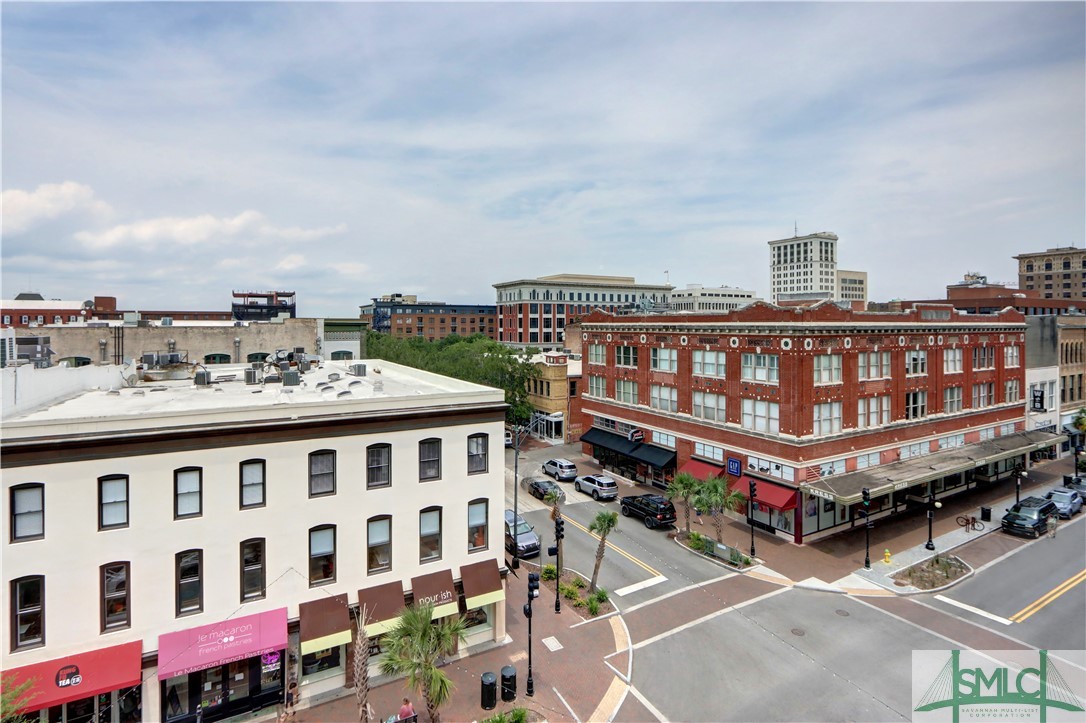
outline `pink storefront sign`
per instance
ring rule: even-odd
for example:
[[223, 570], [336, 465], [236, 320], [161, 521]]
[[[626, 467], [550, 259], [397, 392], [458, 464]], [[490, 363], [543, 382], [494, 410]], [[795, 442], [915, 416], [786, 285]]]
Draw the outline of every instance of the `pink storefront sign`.
[[283, 650], [287, 644], [287, 608], [281, 608], [271, 611], [230, 619], [217, 623], [159, 636], [158, 663], [158, 678], [161, 680], [256, 656]]

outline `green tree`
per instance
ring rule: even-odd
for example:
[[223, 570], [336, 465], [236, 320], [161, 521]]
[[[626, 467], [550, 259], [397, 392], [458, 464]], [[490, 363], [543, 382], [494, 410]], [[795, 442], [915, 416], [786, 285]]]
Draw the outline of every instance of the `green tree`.
[[[28, 678], [12, 684], [13, 677], [8, 674], [0, 677], [0, 723], [30, 723], [31, 717], [22, 712], [29, 706], [34, 695], [30, 691], [36, 680], [35, 678]], [[37, 720], [38, 716], [34, 714], [33, 720]]]
[[454, 652], [459, 641], [463, 640], [466, 623], [463, 617], [445, 618], [433, 623], [433, 604], [423, 603], [406, 607], [395, 627], [384, 636], [382, 643], [385, 656], [380, 665], [382, 673], [389, 676], [406, 675], [406, 686], [415, 691], [423, 698], [430, 720], [434, 723], [439, 723], [440, 719], [438, 709], [450, 700], [453, 690], [452, 682], [439, 667], [440, 659]]
[[707, 479], [693, 498], [693, 504], [698, 508], [707, 511], [710, 515], [718, 544], [723, 542], [722, 536], [725, 514], [726, 510], [742, 511], [746, 504], [746, 496], [737, 490], [729, 488], [726, 478], [712, 476]]
[[[556, 521], [562, 517], [561, 511], [562, 499], [557, 490], [552, 488], [544, 497], [544, 501], [552, 506], [550, 517], [552, 521]], [[558, 553], [556, 561], [557, 567], [558, 579], [560, 582], [563, 569], [563, 540], [556, 540], [556, 544]]]
[[665, 496], [670, 500], [678, 499], [683, 502], [685, 527], [686, 533], [690, 534], [690, 516], [691, 500], [698, 492], [702, 484], [692, 475], [686, 472], [678, 472], [665, 490]]
[[599, 544], [596, 552], [595, 561], [589, 592], [594, 593], [597, 588], [598, 576], [604, 556], [606, 547], [606, 539], [609, 533], [618, 527], [618, 514], [613, 511], [599, 511], [588, 529], [599, 536]]

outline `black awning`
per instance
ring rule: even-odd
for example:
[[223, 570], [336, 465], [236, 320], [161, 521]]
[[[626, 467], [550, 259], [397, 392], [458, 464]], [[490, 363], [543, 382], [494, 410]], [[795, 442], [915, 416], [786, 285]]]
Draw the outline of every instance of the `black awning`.
[[580, 441], [585, 442], [614, 451], [627, 456], [633, 456], [633, 450], [640, 445], [630, 441], [621, 435], [609, 432], [597, 428], [593, 428], [581, 435]]
[[646, 444], [642, 444], [630, 452], [630, 456], [657, 468], [662, 469], [670, 465], [673, 466], [675, 461], [676, 455], [675, 451]]

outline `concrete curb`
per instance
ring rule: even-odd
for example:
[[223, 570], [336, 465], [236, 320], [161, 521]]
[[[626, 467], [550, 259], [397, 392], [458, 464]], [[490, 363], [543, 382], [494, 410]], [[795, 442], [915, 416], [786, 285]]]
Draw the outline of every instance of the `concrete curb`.
[[674, 543], [691, 554], [699, 558], [704, 559], [718, 566], [739, 574], [743, 574], [755, 571], [764, 565], [764, 561], [759, 558], [751, 558], [757, 562], [746, 568], [737, 568], [715, 556], [709, 556], [694, 550], [683, 544], [677, 535], [671, 538]]

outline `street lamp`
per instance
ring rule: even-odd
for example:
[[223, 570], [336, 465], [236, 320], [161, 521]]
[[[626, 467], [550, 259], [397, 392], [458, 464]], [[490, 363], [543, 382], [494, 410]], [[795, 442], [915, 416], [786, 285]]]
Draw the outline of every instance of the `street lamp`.
[[870, 490], [866, 487], [862, 489], [862, 499], [863, 509], [861, 512], [865, 519], [865, 556], [864, 567], [867, 571], [871, 569], [870, 560], [870, 530], [873, 526], [870, 517]]
[[935, 546], [933, 540], [933, 522], [935, 509], [942, 508], [942, 503], [935, 500], [934, 494], [930, 494], [928, 500], [929, 508], [927, 512], [928, 522], [928, 539], [924, 547], [930, 551], [935, 551]]
[[562, 569], [562, 548], [561, 541], [564, 537], [564, 520], [559, 512], [555, 520], [555, 528], [554, 532], [556, 545], [555, 546], [557, 571], [559, 576], [556, 580], [555, 589], [555, 598], [554, 609], [556, 614], [561, 612], [560, 593], [560, 577]]
[[519, 501], [518, 497], [519, 483], [519, 455], [521, 443], [541, 418], [537, 418], [526, 426], [516, 425], [513, 432], [514, 464], [514, 543], [510, 567], [515, 570], [519, 568], [519, 526], [518, 522], [519, 514]]
[[1028, 476], [1028, 474], [1024, 468], [1019, 464], [1016, 477], [1016, 504], [1020, 503], [1020, 492], [1022, 483]]
[[756, 555], [755, 550], [754, 529], [753, 506], [757, 488], [755, 480], [752, 477], [749, 481], [748, 522], [751, 532], [751, 541], [750, 554], [753, 559]]
[[532, 664], [532, 602], [539, 595], [540, 577], [538, 573], [529, 573], [528, 578], [528, 602], [524, 605], [523, 612], [528, 621], [528, 670], [525, 694], [530, 697], [534, 695], [534, 682]]

